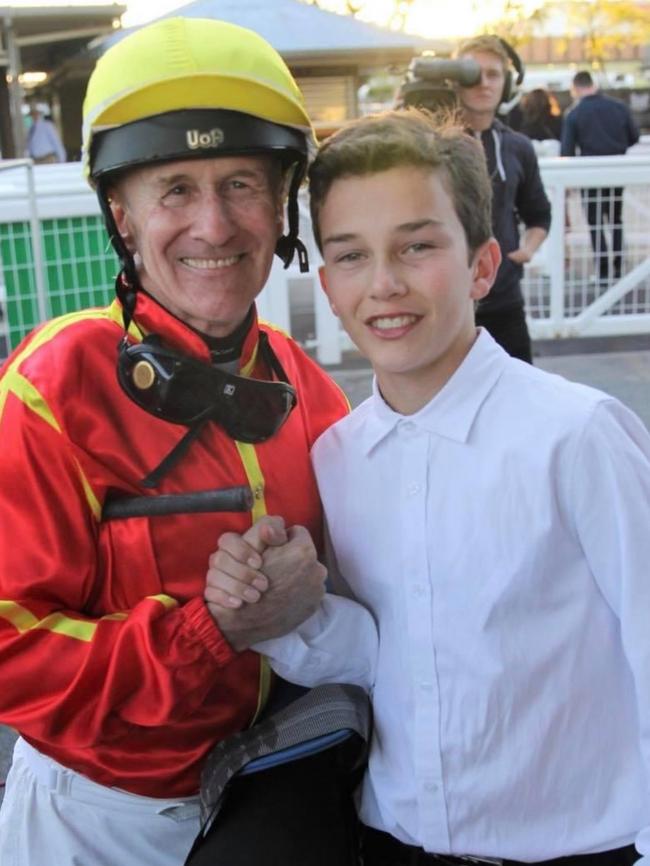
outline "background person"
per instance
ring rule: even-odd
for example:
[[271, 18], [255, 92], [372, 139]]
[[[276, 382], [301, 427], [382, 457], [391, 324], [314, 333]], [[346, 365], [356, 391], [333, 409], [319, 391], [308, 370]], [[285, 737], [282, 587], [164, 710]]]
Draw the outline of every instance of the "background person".
[[27, 133], [27, 155], [37, 164], [61, 163], [66, 161], [66, 153], [55, 125], [51, 120], [45, 117], [38, 106], [32, 105], [30, 109], [31, 125]]
[[[84, 107], [84, 160], [123, 266], [116, 283], [117, 299], [107, 308], [80, 311], [46, 323], [28, 336], [3, 365], [0, 390], [0, 721], [20, 731], [0, 813], [1, 866], [84, 863], [96, 866], [180, 866], [199, 829], [197, 794], [203, 759], [217, 741], [252, 724], [266, 703], [272, 679], [264, 658], [246, 648], [255, 640], [282, 634], [312, 614], [322, 598], [325, 571], [308, 536], [320, 538], [321, 509], [308, 448], [325, 428], [348, 411], [344, 394], [289, 337], [257, 318], [255, 299], [266, 283], [275, 251], [287, 264], [302, 246], [298, 238], [297, 192], [314, 138], [298, 87], [277, 52], [254, 32], [215, 20], [169, 18], [138, 30], [112, 47], [98, 62], [89, 82]], [[251, 612], [236, 621], [204, 600], [206, 570], [222, 531], [243, 531], [268, 510], [301, 527], [286, 542], [292, 566]], [[107, 505], [126, 498], [181, 494], [245, 484], [255, 491], [252, 511], [104, 519]], [[348, 671], [356, 655], [344, 653]]]
[[[573, 78], [572, 93], [577, 102], [564, 117], [561, 147], [561, 156], [574, 156], [578, 153], [583, 156], [622, 155], [639, 140], [639, 131], [629, 107], [623, 102], [600, 93], [588, 71], [579, 71]], [[582, 190], [582, 198], [585, 203], [591, 243], [596, 262], [597, 279], [607, 286], [612, 276], [616, 280], [621, 277], [623, 257], [623, 187], [590, 187]], [[611, 230], [612, 267], [610, 271], [609, 251], [604, 228], [606, 222]]]
[[[473, 87], [459, 87], [458, 92], [464, 124], [483, 145], [493, 189], [493, 233], [501, 248], [502, 262], [490, 294], [477, 304], [476, 323], [485, 327], [510, 355], [532, 363], [532, 352], [520, 282], [523, 274], [523, 265], [529, 262], [547, 235], [551, 217], [551, 209], [541, 181], [536, 155], [529, 139], [511, 129], [496, 118], [498, 105], [509, 100], [512, 80], [511, 59], [502, 41], [496, 36], [480, 36], [460, 44], [456, 56], [474, 58], [481, 67], [481, 81]], [[519, 222], [524, 224], [524, 234], [520, 239]]]
[[519, 131], [530, 139], [538, 141], [553, 140], [559, 141], [561, 137], [562, 116], [558, 102], [554, 95], [544, 88], [536, 88], [523, 95], [521, 102], [522, 114], [522, 122]]

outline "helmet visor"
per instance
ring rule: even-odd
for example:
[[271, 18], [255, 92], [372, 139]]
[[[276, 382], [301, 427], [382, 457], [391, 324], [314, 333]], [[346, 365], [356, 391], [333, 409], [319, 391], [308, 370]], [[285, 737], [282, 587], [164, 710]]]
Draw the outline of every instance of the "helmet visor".
[[91, 158], [91, 176], [97, 180], [108, 173], [132, 167], [174, 160], [234, 155], [276, 154], [286, 164], [300, 162], [303, 173], [307, 160], [307, 143], [303, 132], [236, 111], [217, 109], [194, 109], [169, 112], [97, 132], [93, 138]]

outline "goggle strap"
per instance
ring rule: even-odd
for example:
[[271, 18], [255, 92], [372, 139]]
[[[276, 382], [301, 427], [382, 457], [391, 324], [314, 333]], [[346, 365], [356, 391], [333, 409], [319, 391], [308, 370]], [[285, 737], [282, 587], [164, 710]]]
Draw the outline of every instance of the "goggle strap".
[[260, 329], [258, 340], [259, 338], [260, 351], [263, 359], [272, 372], [277, 376], [280, 381], [286, 384], [290, 384], [289, 378], [276, 355], [272, 349], [266, 332]]
[[198, 437], [208, 417], [200, 420], [190, 427], [181, 439], [166, 456], [141, 482], [144, 487], [149, 489], [157, 487], [164, 476], [168, 474], [184, 455], [193, 441]]

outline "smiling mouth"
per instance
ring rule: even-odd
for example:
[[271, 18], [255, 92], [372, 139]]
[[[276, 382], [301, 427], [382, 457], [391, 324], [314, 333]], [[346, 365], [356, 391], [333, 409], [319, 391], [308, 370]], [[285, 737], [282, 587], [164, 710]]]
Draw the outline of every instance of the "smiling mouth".
[[191, 268], [206, 270], [226, 268], [239, 262], [244, 257], [243, 253], [221, 258], [199, 258], [181, 257], [179, 261]]
[[397, 328], [402, 328], [415, 323], [420, 319], [417, 315], [406, 315], [377, 317], [368, 320], [367, 323], [369, 326], [378, 330], [389, 330]]

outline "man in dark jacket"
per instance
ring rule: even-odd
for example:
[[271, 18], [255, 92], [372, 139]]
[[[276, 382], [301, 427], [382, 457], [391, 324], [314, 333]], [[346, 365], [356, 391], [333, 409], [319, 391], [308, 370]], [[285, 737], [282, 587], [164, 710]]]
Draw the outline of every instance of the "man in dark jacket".
[[[512, 356], [532, 363], [531, 343], [525, 316], [524, 301], [520, 286], [524, 263], [529, 262], [547, 235], [551, 217], [551, 208], [541, 181], [536, 155], [529, 139], [507, 127], [496, 118], [497, 106], [510, 98], [511, 60], [501, 40], [494, 36], [481, 36], [462, 43], [457, 53], [459, 57], [473, 57], [481, 67], [481, 80], [476, 86], [459, 88], [459, 99], [467, 127], [483, 144], [493, 188], [493, 232], [501, 247], [502, 261], [495, 281], [489, 295], [478, 303], [476, 322], [487, 329], [498, 343]], [[522, 238], [519, 233], [520, 221], [526, 227]]]
[[[622, 155], [639, 140], [639, 132], [628, 106], [622, 101], [600, 94], [589, 71], [580, 71], [573, 78], [572, 91], [577, 103], [564, 118], [561, 148], [561, 156], [575, 156], [577, 148], [581, 156]], [[599, 282], [608, 284], [611, 273], [616, 280], [621, 277], [622, 263], [623, 235], [622, 210], [623, 206], [623, 187], [599, 187], [583, 189], [582, 195], [585, 202], [592, 246], [596, 261]], [[604, 222], [609, 223], [612, 235], [612, 271], [610, 267], [607, 241], [604, 231]]]

